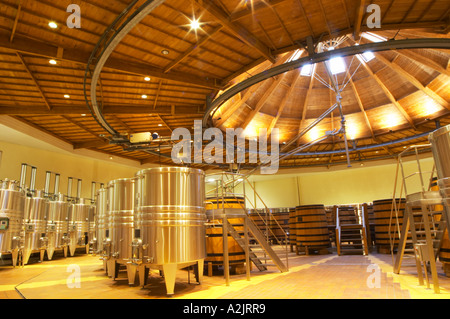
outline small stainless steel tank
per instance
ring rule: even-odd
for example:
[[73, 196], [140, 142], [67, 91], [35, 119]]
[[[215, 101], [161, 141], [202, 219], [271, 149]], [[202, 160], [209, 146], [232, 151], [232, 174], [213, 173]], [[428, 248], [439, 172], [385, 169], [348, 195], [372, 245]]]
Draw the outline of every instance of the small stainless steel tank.
[[24, 217], [25, 201], [25, 193], [19, 189], [19, 184], [17, 181], [5, 180], [0, 184], [0, 254], [7, 254], [11, 253], [13, 266], [17, 265], [18, 252], [20, 248], [21, 241], [23, 240], [22, 235]]
[[135, 195], [135, 178], [129, 179], [118, 179], [114, 180], [109, 183], [110, 196], [109, 211], [110, 216], [109, 227], [109, 235], [111, 242], [110, 253], [111, 257], [108, 264], [108, 274], [113, 278], [117, 278], [118, 264], [125, 264], [130, 260], [132, 252], [132, 245], [134, 230], [134, 217]]
[[58, 194], [56, 198], [49, 202], [48, 232], [47, 230], [48, 240], [47, 255], [49, 260], [51, 260], [55, 250], [62, 250], [66, 258], [67, 256], [67, 250], [69, 243], [68, 229], [69, 223], [69, 204], [64, 198], [64, 194]]
[[89, 217], [92, 213], [92, 210], [95, 209], [95, 206], [85, 203], [85, 199], [81, 198], [78, 203], [70, 205], [69, 212], [70, 219], [69, 224], [69, 234], [70, 238], [69, 251], [71, 256], [74, 256], [75, 252], [77, 248], [85, 248], [86, 253], [90, 252], [89, 251]]
[[[168, 294], [173, 294], [176, 270], [191, 265], [197, 265], [199, 270], [197, 278], [200, 283], [203, 270], [203, 263], [206, 256], [205, 222], [206, 220], [204, 203], [205, 197], [205, 187], [204, 183], [205, 175], [202, 170], [183, 167], [162, 167], [142, 170], [136, 174], [137, 180], [136, 194], [137, 198], [135, 221], [135, 239], [133, 245], [133, 260], [135, 264], [140, 266], [139, 271], [146, 271], [140, 277], [142, 287], [146, 282], [149, 267], [163, 270]], [[132, 274], [128, 273], [131, 279]]]
[[44, 197], [44, 190], [37, 190], [35, 195], [26, 199], [25, 224], [25, 240], [23, 254], [23, 264], [27, 264], [32, 253], [36, 252], [40, 252], [40, 261], [43, 261], [44, 255], [47, 248], [48, 241], [47, 232], [47, 221], [49, 209], [49, 200]]

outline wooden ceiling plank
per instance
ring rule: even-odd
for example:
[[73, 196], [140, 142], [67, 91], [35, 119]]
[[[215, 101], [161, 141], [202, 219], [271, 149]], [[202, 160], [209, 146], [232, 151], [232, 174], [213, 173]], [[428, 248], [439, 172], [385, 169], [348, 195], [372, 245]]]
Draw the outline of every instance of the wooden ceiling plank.
[[409, 115], [401, 105], [395, 98], [388, 88], [385, 85], [381, 80], [376, 73], [373, 72], [367, 64], [363, 60], [359, 60], [361, 64], [369, 74], [378, 84], [381, 89], [391, 102], [408, 122], [414, 130], [418, 130], [417, 129], [413, 121]]
[[424, 65], [438, 72], [446, 75], [450, 77], [450, 70], [448, 70], [432, 60], [425, 57], [411, 50], [398, 50], [397, 53], [408, 58]]
[[278, 76], [264, 93], [262, 97], [258, 100], [258, 102], [255, 107], [245, 119], [241, 127], [245, 130], [246, 128], [261, 109], [264, 105], [267, 100], [273, 93], [277, 88], [285, 77], [286, 73], [285, 73]]
[[20, 60], [23, 66], [24, 67], [31, 78], [37, 89], [48, 109], [49, 110], [53, 109], [52, 108], [47, 99], [40, 86], [35, 77], [27, 65], [21, 53], [17, 52], [16, 51], [17, 56]]
[[[118, 71], [141, 76], [151, 76], [156, 78], [169, 80], [214, 89], [219, 88], [220, 80], [212, 78], [205, 79], [182, 72], [176, 72], [164, 73], [164, 69], [143, 63], [126, 61], [121, 59], [113, 58], [109, 58], [104, 67]], [[4, 48], [13, 50], [17, 52], [49, 58], [56, 58], [58, 53], [58, 47], [32, 39], [26, 38], [16, 35], [13, 43], [9, 43], [9, 37], [0, 31], [0, 48]], [[72, 50], [64, 49], [62, 60], [78, 64], [86, 65], [91, 53], [78, 50]]]
[[280, 102], [277, 112], [276, 116], [273, 118], [269, 126], [267, 135], [269, 136], [282, 114], [285, 106], [298, 81], [300, 78], [300, 72], [301, 71], [297, 70], [293, 80], [292, 80], [291, 84], [283, 98]]
[[275, 60], [271, 53], [271, 50], [267, 46], [254, 36], [246, 29], [236, 23], [231, 22], [230, 18], [221, 8], [216, 6], [212, 1], [208, 0], [190, 0], [195, 4], [209, 13], [217, 19], [225, 28], [231, 32], [245, 43], [250, 46], [257, 50], [260, 54], [273, 63], [275, 62]]
[[203, 37], [197, 42], [191, 45], [192, 46], [185, 51], [185, 52], [180, 55], [173, 61], [167, 66], [165, 67], [164, 72], [165, 73], [169, 72], [169, 71], [185, 59], [195, 51], [203, 44], [209, 40], [215, 33], [219, 32], [222, 28], [222, 26], [219, 26], [215, 28], [205, 36]]
[[445, 108], [450, 110], [450, 103], [443, 98], [435, 92], [429, 88], [425, 86], [416, 78], [402, 68], [397, 64], [386, 59], [382, 54], [378, 53], [374, 53], [377, 59], [381, 61], [386, 65], [393, 69], [397, 73], [412, 84], [418, 89], [424, 93], [436, 102]]

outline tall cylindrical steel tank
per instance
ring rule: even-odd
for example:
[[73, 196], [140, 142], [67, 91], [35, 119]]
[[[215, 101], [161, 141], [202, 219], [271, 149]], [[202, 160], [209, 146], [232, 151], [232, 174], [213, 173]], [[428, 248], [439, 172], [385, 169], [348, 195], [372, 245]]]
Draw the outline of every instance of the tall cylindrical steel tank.
[[49, 202], [48, 232], [48, 244], [47, 251], [48, 259], [51, 260], [55, 250], [62, 250], [66, 258], [67, 254], [67, 250], [69, 243], [68, 229], [69, 223], [69, 202], [65, 200], [64, 195], [59, 193], [54, 199]]
[[96, 196], [96, 235], [96, 240], [97, 244], [95, 254], [102, 255], [103, 251], [103, 244], [105, 239], [106, 221], [106, 216], [107, 194], [107, 188], [103, 187], [97, 191]]
[[449, 162], [450, 154], [450, 125], [440, 128], [429, 134], [428, 139], [431, 144], [432, 151], [436, 167], [437, 174], [439, 179], [448, 178], [450, 177], [450, 160]]
[[81, 198], [78, 203], [70, 205], [69, 212], [70, 219], [69, 222], [69, 230], [70, 242], [69, 247], [70, 255], [73, 257], [77, 248], [85, 248], [87, 254], [89, 251], [89, 217], [92, 213], [92, 210], [96, 208], [93, 205], [85, 203], [85, 199]]
[[[178, 268], [193, 264], [197, 265], [199, 270], [197, 278], [200, 282], [203, 271], [203, 263], [206, 256], [205, 223], [206, 219], [204, 203], [205, 197], [205, 175], [202, 170], [183, 167], [161, 167], [142, 170], [137, 173], [136, 190], [137, 200], [135, 218], [135, 234], [133, 257], [135, 264], [143, 265], [143, 270], [151, 267], [163, 269], [168, 294], [173, 294], [175, 278], [175, 273]], [[142, 274], [141, 278], [147, 279], [147, 274]], [[141, 285], [146, 284], [142, 280]]]
[[11, 253], [13, 266], [16, 266], [20, 245], [23, 227], [25, 203], [25, 193], [19, 188], [19, 184], [17, 181], [5, 180], [0, 185], [0, 254]]
[[109, 214], [110, 214], [109, 229], [109, 235], [111, 242], [110, 251], [111, 255], [108, 266], [108, 274], [115, 279], [118, 274], [118, 264], [126, 264], [132, 258], [132, 244], [134, 236], [134, 217], [135, 195], [135, 178], [133, 178], [112, 180], [108, 185], [110, 193]]
[[26, 198], [25, 223], [25, 237], [23, 253], [23, 264], [27, 264], [32, 253], [36, 252], [40, 252], [40, 261], [44, 259], [44, 254], [47, 248], [48, 241], [47, 232], [47, 221], [49, 209], [49, 200], [44, 195], [44, 190], [37, 190], [36, 195]]

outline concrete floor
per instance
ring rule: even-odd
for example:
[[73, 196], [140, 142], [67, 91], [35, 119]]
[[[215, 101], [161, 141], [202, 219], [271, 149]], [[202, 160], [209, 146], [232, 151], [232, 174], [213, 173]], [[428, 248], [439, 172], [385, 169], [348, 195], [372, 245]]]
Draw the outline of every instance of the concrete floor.
[[[368, 256], [356, 255], [339, 256], [335, 252], [325, 255], [298, 255], [289, 252], [289, 272], [281, 273], [274, 267], [261, 273], [253, 266], [250, 281], [246, 280], [246, 274], [232, 275], [228, 287], [221, 272], [210, 277], [205, 273], [202, 285], [197, 284], [191, 271], [188, 283], [188, 271], [178, 270], [174, 296], [166, 296], [164, 280], [156, 270], [152, 271], [147, 285], [143, 288], [136, 286], [129, 286], [126, 277], [126, 272], [121, 272], [118, 279], [113, 280], [106, 276], [99, 256], [85, 255], [81, 254], [66, 258], [55, 254], [54, 259], [40, 263], [33, 258], [27, 266], [13, 268], [6, 260], [0, 267], [0, 299], [7, 299], [179, 299], [331, 299], [450, 299], [450, 278], [446, 277], [438, 261], [440, 294], [435, 294], [431, 283], [429, 288], [419, 285], [415, 264], [405, 260], [401, 273], [397, 275], [392, 273], [392, 256], [388, 254], [379, 254], [372, 251]], [[73, 273], [74, 269], [79, 269], [80, 273], [79, 287], [73, 287]], [[378, 286], [373, 287], [375, 275], [379, 282]], [[379, 270], [378, 274], [373, 270], [377, 265]]]

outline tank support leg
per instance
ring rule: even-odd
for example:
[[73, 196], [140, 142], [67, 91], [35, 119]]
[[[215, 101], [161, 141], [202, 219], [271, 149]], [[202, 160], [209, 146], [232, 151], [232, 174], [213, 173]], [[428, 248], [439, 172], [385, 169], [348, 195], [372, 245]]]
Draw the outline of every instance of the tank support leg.
[[149, 273], [149, 268], [148, 268], [144, 265], [140, 265], [139, 268], [138, 272], [139, 276], [140, 286], [143, 287], [147, 284], [147, 281]]
[[18, 249], [13, 249], [12, 252], [12, 263], [14, 268], [16, 267], [18, 258]]
[[198, 261], [194, 268], [194, 273], [198, 283], [201, 284], [203, 280], [204, 263], [204, 259], [200, 259], [202, 260], [198, 260]]
[[174, 289], [176, 276], [177, 268], [177, 264], [164, 264], [163, 267], [166, 289], [168, 295], [173, 295], [174, 293]]
[[130, 263], [126, 265], [127, 269], [127, 271], [128, 281], [129, 285], [134, 285], [136, 280], [137, 270], [138, 265], [134, 265]]

